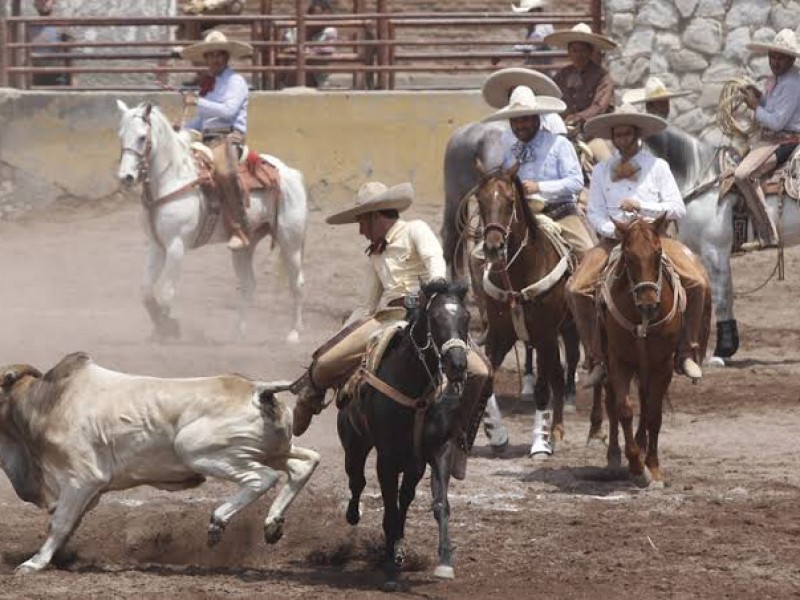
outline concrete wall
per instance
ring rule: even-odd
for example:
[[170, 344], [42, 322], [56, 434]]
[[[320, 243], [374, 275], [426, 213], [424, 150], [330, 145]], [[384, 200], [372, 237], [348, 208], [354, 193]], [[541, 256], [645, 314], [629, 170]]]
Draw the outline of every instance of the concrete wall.
[[[353, 193], [365, 180], [378, 179], [390, 184], [406, 180], [413, 182], [420, 202], [442, 204], [442, 163], [445, 144], [456, 127], [487, 114], [479, 92], [310, 93], [306, 94], [252, 93], [249, 108], [249, 144], [256, 149], [274, 154], [303, 171], [315, 205], [326, 213], [352, 201]], [[114, 100], [119, 97], [132, 106], [145, 98], [139, 94], [26, 92], [4, 89], [0, 91], [0, 214], [25, 210], [69, 197], [95, 199], [111, 197], [119, 188], [115, 176], [120, 149], [117, 134], [120, 116]], [[148, 96], [158, 102], [167, 115], [179, 119], [181, 105], [175, 94]]]

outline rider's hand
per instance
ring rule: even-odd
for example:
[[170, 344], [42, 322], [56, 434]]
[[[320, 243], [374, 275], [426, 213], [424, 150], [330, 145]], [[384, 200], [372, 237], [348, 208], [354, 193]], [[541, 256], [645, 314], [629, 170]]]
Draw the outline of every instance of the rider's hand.
[[523, 189], [526, 196], [532, 195], [540, 192], [539, 183], [531, 180], [527, 180], [522, 182]]
[[639, 201], [635, 199], [624, 199], [620, 205], [620, 210], [628, 212], [637, 212], [641, 209], [641, 205]]
[[760, 98], [760, 93], [756, 89], [752, 87], [747, 87], [744, 92], [744, 99], [745, 103], [749, 108], [754, 110], [758, 105]]
[[574, 114], [571, 114], [566, 116], [564, 120], [566, 125], [572, 126], [580, 124], [583, 120], [582, 118]]
[[192, 92], [188, 92], [183, 95], [183, 101], [185, 106], [196, 106], [198, 101], [197, 95]]

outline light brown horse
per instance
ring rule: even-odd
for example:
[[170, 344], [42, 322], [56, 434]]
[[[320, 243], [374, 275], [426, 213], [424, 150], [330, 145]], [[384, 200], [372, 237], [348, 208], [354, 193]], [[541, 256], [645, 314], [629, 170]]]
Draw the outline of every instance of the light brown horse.
[[[564, 373], [559, 354], [558, 337], [562, 323], [570, 317], [564, 293], [565, 283], [571, 269], [568, 256], [561, 256], [555, 246], [541, 230], [524, 197], [516, 166], [487, 172], [478, 160], [476, 164], [480, 179], [476, 192], [483, 230], [484, 251], [486, 258], [483, 287], [487, 297], [487, 322], [486, 353], [493, 367], [497, 368], [518, 339], [528, 342], [537, 350], [537, 367], [539, 378], [534, 394], [536, 409], [531, 456], [552, 454], [553, 442], [564, 437], [563, 412], [565, 385]], [[552, 420], [546, 408], [552, 396]]]
[[[662, 405], [673, 375], [675, 353], [680, 339], [684, 296], [678, 277], [670, 267], [663, 251], [660, 236], [666, 221], [664, 214], [651, 223], [640, 217], [626, 224], [614, 222], [620, 241], [620, 256], [601, 284], [600, 292], [602, 299], [600, 316], [605, 331], [608, 374], [606, 405], [609, 421], [608, 467], [619, 467], [621, 462], [618, 431], [621, 423], [625, 442], [625, 453], [633, 480], [639, 487], [663, 487], [663, 476], [658, 459], [658, 439], [662, 421]], [[628, 391], [635, 375], [638, 379], [640, 414], [638, 427], [634, 437], [632, 426], [633, 410]], [[705, 340], [701, 351], [705, 354]]]

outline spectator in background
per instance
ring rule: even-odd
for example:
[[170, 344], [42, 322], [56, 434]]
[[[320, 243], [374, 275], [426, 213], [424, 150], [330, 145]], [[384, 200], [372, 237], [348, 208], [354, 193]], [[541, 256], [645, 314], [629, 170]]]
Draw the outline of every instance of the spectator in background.
[[[338, 30], [334, 27], [315, 22], [306, 24], [306, 42], [330, 42], [338, 40]], [[324, 57], [335, 53], [335, 48], [331, 46], [311, 46], [306, 49], [308, 63], [317, 65], [326, 64]], [[328, 14], [333, 14], [333, 8], [330, 0], [312, 0], [305, 14], [310, 16]], [[329, 73], [321, 73], [307, 72], [305, 86], [317, 88], [323, 86], [329, 77]], [[296, 43], [297, 37], [297, 31], [295, 27], [286, 31], [284, 40], [291, 43]], [[291, 79], [293, 75], [289, 74], [282, 79], [285, 86], [297, 84]], [[288, 49], [290, 53], [294, 49]]]
[[[550, 46], [544, 43], [544, 38], [554, 32], [554, 28], [552, 24], [548, 23], [537, 23], [535, 24], [529, 24], [526, 36], [527, 43], [523, 44], [518, 44], [513, 47], [514, 50], [528, 54], [534, 52], [548, 51], [552, 49]], [[520, 0], [520, 6], [511, 5], [512, 11], [516, 13], [539, 13], [543, 12], [545, 3], [544, 0]], [[526, 65], [539, 67], [553, 64], [553, 59], [548, 57], [542, 57], [526, 56], [524, 63]]]
[[[70, 35], [49, 24], [32, 24], [28, 26], [29, 43], [37, 44], [55, 44], [73, 39]], [[31, 49], [34, 56], [32, 66], [39, 67], [69, 66], [69, 60], [50, 58], [44, 58], [40, 55], [57, 54], [64, 51], [54, 46], [46, 46]], [[39, 73], [32, 76], [32, 84], [36, 86], [71, 86], [71, 73]], [[34, 7], [40, 17], [45, 18], [50, 17], [55, 4], [54, 0], [34, 0]]]

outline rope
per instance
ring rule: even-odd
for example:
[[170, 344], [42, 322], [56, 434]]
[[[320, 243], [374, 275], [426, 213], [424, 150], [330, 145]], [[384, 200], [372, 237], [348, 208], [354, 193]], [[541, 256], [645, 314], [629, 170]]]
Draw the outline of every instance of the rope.
[[777, 255], [776, 263], [771, 272], [767, 277], [761, 284], [754, 288], [743, 292], [736, 292], [734, 295], [735, 298], [740, 298], [757, 292], [764, 288], [773, 278], [780, 268], [782, 261], [782, 257], [780, 251]]
[[744, 91], [747, 86], [755, 84], [752, 80], [742, 77], [738, 77], [729, 80], [724, 84], [720, 94], [716, 124], [726, 136], [733, 138], [747, 138], [760, 129], [755, 121], [753, 112], [747, 107], [744, 101]]

